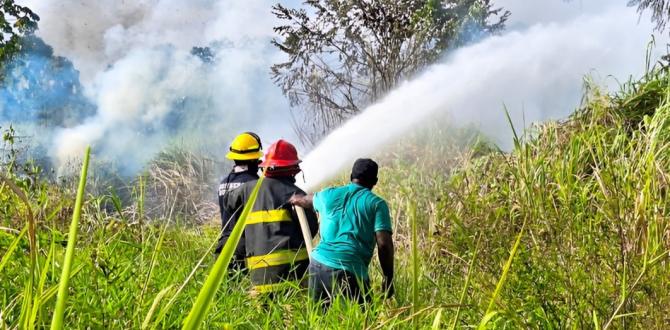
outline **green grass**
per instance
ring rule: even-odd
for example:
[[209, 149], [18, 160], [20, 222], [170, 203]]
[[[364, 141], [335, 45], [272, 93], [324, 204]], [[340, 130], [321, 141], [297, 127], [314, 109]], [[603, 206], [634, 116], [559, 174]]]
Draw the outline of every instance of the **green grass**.
[[[378, 191], [391, 205], [396, 245], [396, 297], [387, 301], [377, 296], [366, 309], [339, 299], [325, 314], [299, 288], [270, 300], [248, 297], [249, 279], [236, 273], [210, 289], [211, 306], [202, 316], [201, 328], [275, 329], [279, 328], [356, 329], [407, 328], [538, 328], [549, 329], [664, 328], [670, 321], [670, 197], [670, 89], [666, 73], [651, 73], [640, 81], [627, 83], [617, 95], [605, 95], [595, 88], [587, 89], [582, 107], [568, 120], [543, 125], [517, 137], [514, 149], [508, 153], [498, 152], [467, 131], [458, 132], [435, 128], [398, 144], [402, 153], [378, 155], [383, 166]], [[191, 221], [152, 222], [141, 200], [125, 204], [112, 193], [105, 195], [89, 194], [83, 205], [63, 321], [63, 328], [170, 329], [182, 327], [214, 265], [210, 252], [218, 234], [218, 223], [197, 226]], [[67, 228], [74, 210], [74, 191], [9, 173], [8, 178], [22, 193], [16, 194], [7, 183], [0, 184], [0, 328], [15, 328], [29, 323], [39, 328], [50, 327], [66, 249]], [[371, 273], [373, 286], [378, 293], [381, 275], [375, 260]], [[122, 211], [128, 206], [141, 210], [142, 224]], [[34, 213], [34, 232], [30, 230], [29, 212]]]

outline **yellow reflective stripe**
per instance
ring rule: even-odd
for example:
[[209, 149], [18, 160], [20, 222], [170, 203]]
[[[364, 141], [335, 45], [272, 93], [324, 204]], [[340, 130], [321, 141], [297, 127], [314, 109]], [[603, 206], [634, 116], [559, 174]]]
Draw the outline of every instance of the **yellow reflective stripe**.
[[292, 220], [291, 214], [289, 210], [283, 209], [277, 210], [270, 210], [256, 211], [252, 212], [248, 215], [246, 223], [247, 225], [261, 223], [277, 222], [288, 221]]
[[308, 260], [308, 254], [306, 249], [301, 249], [299, 250], [282, 250], [271, 253], [266, 255], [249, 257], [247, 259], [247, 266], [250, 270], [255, 269], [294, 263], [297, 261]]
[[289, 281], [285, 281], [283, 282], [270, 284], [254, 286], [252, 290], [256, 293], [268, 293], [273, 292], [290, 289], [293, 288], [299, 288], [299, 287], [296, 282]]

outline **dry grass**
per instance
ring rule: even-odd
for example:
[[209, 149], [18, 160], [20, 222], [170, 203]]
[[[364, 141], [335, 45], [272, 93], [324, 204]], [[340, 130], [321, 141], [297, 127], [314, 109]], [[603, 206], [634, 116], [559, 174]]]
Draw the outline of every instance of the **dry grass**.
[[218, 206], [215, 201], [216, 193], [212, 188], [216, 183], [216, 162], [204, 156], [179, 148], [175, 148], [160, 152], [149, 165], [145, 175], [136, 182], [135, 196], [139, 196], [144, 189], [144, 206], [139, 203], [129, 210], [129, 215], [136, 219], [143, 217], [154, 219], [170, 219], [179, 218], [201, 224], [211, 220], [218, 212]]

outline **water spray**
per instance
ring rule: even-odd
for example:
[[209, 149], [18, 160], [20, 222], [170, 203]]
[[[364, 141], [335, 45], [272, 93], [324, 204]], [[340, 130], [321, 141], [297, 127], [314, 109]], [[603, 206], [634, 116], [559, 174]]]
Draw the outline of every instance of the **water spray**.
[[505, 117], [505, 107], [509, 111], [514, 127], [526, 127], [534, 122], [563, 118], [571, 113], [578, 106], [582, 92], [580, 84], [585, 74], [603, 74], [626, 79], [630, 74], [638, 75], [644, 72], [645, 49], [650, 39], [651, 24], [639, 23], [636, 11], [619, 4], [613, 4], [593, 15], [585, 15], [560, 23], [536, 25], [523, 31], [514, 31], [498, 36], [491, 37], [476, 44], [457, 50], [413, 80], [403, 83], [379, 102], [371, 106], [335, 130], [305, 157], [301, 165], [307, 181], [301, 185], [304, 190], [312, 191], [351, 164], [356, 158], [373, 156], [375, 152], [435, 115], [445, 115], [454, 126], [473, 125], [504, 149], [511, 147], [511, 131]]

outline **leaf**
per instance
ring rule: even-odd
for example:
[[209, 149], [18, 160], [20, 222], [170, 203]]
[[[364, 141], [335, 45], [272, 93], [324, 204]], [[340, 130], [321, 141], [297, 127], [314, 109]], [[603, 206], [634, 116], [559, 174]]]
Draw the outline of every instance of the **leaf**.
[[213, 299], [221, 284], [226, 273], [231, 259], [237, 245], [243, 233], [247, 218], [256, 200], [261, 185], [265, 176], [261, 176], [258, 180], [231, 234], [205, 281], [184, 323], [183, 329], [188, 330], [193, 330], [198, 329], [204, 320], [211, 306]]
[[80, 218], [84, 195], [91, 148], [90, 146], [86, 148], [84, 160], [82, 166], [75, 204], [72, 222], [71, 222], [62, 274], [60, 279], [56, 305], [52, 320], [51, 329], [56, 330], [63, 328], [63, 323], [65, 307], [67, 301], [69, 285], [70, 274], [74, 260], [74, 250], [77, 238], [78, 226]]
[[11, 243], [0, 262], [0, 273], [11, 258], [12, 255], [18, 244], [23, 237], [26, 233], [28, 229], [28, 225], [27, 224], [24, 228]]

